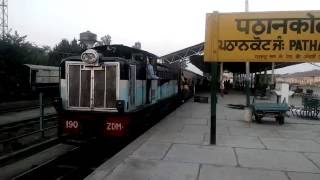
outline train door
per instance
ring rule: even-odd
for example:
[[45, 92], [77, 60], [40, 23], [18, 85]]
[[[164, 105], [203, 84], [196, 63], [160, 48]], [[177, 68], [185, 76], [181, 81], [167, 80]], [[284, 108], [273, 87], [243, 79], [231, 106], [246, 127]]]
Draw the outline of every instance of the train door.
[[131, 108], [135, 106], [135, 102], [136, 96], [135, 98], [136, 92], [136, 66], [134, 65], [130, 65], [129, 80], [129, 102], [130, 108]]

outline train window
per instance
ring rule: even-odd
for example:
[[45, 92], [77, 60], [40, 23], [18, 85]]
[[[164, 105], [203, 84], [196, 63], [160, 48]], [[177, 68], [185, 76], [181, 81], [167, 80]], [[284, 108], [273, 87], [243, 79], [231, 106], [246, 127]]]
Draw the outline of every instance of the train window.
[[63, 62], [60, 66], [59, 70], [60, 72], [60, 77], [61, 79], [65, 79], [65, 73], [66, 75], [65, 70], [65, 62]]
[[139, 80], [145, 80], [146, 78], [146, 65], [141, 63], [137, 63], [139, 64], [136, 64], [136, 79]]
[[136, 66], [132, 65], [130, 65], [130, 74], [129, 89], [129, 97], [130, 105], [134, 105], [135, 103], [135, 99], [136, 89], [135, 91], [136, 85]]
[[80, 66], [78, 65], [70, 65], [69, 68], [69, 106], [71, 106], [75, 107], [79, 106], [79, 95], [80, 81], [79, 77], [80, 71]]
[[120, 64], [120, 79], [123, 80], [128, 80], [129, 78], [129, 72], [128, 68], [129, 70], [129, 65], [122, 62]]

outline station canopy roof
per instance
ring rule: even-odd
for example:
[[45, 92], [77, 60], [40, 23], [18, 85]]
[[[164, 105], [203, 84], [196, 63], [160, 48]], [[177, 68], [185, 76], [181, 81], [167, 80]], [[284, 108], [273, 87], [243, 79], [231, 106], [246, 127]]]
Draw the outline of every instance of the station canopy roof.
[[[210, 71], [210, 63], [207, 63], [203, 61], [203, 55], [204, 43], [201, 43], [194, 45], [175, 52], [166, 55], [159, 58], [168, 63], [181, 63], [186, 61], [191, 63], [205, 73], [209, 73]], [[246, 71], [244, 62], [224, 62], [223, 69], [233, 73], [245, 73]], [[265, 70], [271, 70], [272, 68], [272, 63], [268, 62], [250, 62], [250, 71], [251, 73], [264, 71]], [[275, 64], [275, 69], [284, 67], [296, 64], [300, 64], [298, 63], [286, 62], [282, 63], [278, 62], [276, 63]]]
[[30, 64], [23, 64], [28, 67], [32, 70], [54, 70], [59, 71], [59, 67], [53, 66], [36, 65]]

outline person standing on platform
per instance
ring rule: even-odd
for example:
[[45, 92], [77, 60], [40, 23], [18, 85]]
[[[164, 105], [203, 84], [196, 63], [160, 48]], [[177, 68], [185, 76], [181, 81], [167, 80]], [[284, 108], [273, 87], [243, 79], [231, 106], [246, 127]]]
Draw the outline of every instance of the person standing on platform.
[[222, 78], [220, 82], [220, 92], [222, 98], [224, 95], [224, 78]]

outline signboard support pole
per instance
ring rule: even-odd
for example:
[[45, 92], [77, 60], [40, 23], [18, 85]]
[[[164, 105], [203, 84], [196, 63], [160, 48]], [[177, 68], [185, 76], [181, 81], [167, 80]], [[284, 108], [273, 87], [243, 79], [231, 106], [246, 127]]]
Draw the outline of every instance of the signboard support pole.
[[211, 116], [210, 139], [210, 143], [211, 145], [215, 145], [216, 143], [216, 110], [217, 96], [216, 98], [217, 90], [217, 83], [218, 79], [217, 74], [217, 63], [215, 62], [213, 63], [211, 63]]
[[42, 137], [44, 137], [43, 123], [44, 113], [43, 98], [43, 94], [44, 93], [40, 92], [39, 97], [40, 114], [40, 120], [39, 118], [40, 124], [40, 129]]
[[224, 86], [223, 82], [224, 84], [223, 79], [224, 81], [223, 76], [223, 62], [220, 62], [220, 66], [219, 75], [220, 73], [219, 78], [219, 82], [218, 80], [220, 88], [221, 93], [220, 91], [222, 97], [223, 97], [224, 91], [224, 89], [227, 87], [223, 87], [222, 89], [221, 84]]
[[249, 88], [250, 82], [250, 63], [248, 62], [246, 62], [246, 82], [245, 80], [246, 84], [246, 104], [248, 108], [250, 104], [250, 86]]

